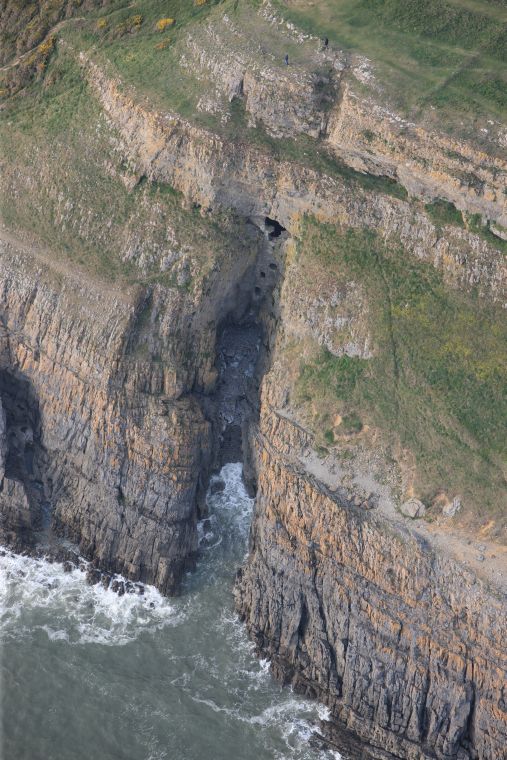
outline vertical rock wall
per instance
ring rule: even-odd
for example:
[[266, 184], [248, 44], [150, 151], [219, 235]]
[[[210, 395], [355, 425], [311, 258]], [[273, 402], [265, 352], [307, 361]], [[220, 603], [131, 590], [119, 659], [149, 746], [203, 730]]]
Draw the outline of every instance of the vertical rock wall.
[[192, 563], [196, 548], [196, 524], [200, 497], [205, 488], [211, 460], [212, 426], [201, 410], [200, 396], [214, 388], [215, 329], [236, 296], [236, 283], [251, 266], [256, 246], [246, 247], [234, 260], [226, 257], [196, 292], [159, 285], [120, 287], [42, 266], [31, 253], [5, 245], [1, 257], [0, 319], [2, 324], [0, 352], [1, 391], [6, 412], [7, 429], [0, 438], [5, 468], [2, 490], [2, 538], [22, 547], [35, 541], [49, 509], [49, 533], [65, 535], [102, 569], [156, 584], [165, 593], [177, 590], [183, 570]]
[[457, 562], [436, 553], [431, 546], [392, 525], [379, 514], [354, 505], [326, 488], [297, 465], [297, 454], [310, 443], [302, 430], [271, 410], [265, 388], [260, 431], [257, 437], [260, 471], [249, 559], [237, 578], [236, 595], [238, 609], [260, 651], [271, 659], [274, 674], [297, 690], [321, 700], [331, 707], [331, 724], [326, 728], [331, 740], [344, 724], [370, 743], [375, 757], [426, 758], [478, 758], [494, 760], [504, 757], [507, 744], [507, 655], [503, 641], [507, 624], [505, 602]]

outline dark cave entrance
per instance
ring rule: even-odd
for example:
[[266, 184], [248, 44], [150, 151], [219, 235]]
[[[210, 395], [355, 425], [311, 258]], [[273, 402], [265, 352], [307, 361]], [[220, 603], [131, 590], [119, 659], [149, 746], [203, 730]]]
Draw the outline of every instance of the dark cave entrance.
[[268, 238], [271, 240], [275, 240], [280, 237], [283, 233], [287, 231], [277, 220], [271, 218], [266, 216], [264, 220], [266, 230], [268, 233]]

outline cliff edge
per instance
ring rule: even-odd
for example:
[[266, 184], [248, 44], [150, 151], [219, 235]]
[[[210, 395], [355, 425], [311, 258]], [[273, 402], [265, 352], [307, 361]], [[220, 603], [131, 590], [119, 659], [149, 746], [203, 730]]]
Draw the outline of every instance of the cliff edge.
[[237, 451], [256, 499], [249, 554], [235, 584], [236, 606], [260, 652], [269, 657], [276, 677], [330, 706], [330, 719], [321, 728], [326, 741], [339, 746], [343, 730], [360, 737], [372, 757], [499, 759], [507, 747], [506, 552], [507, 145], [502, 54], [507, 21], [501, 3], [410, 3], [410, 18], [400, 2], [342, 4], [294, 2], [136, 2], [36, 3], [20, 15], [10, 0], [2, 6], [4, 49], [1, 74], [2, 225], [0, 229], [0, 538], [19, 549], [49, 552], [64, 545], [94, 561], [97, 568], [154, 584], [166, 593], [178, 593], [183, 572], [196, 562], [197, 530], [210, 474]]

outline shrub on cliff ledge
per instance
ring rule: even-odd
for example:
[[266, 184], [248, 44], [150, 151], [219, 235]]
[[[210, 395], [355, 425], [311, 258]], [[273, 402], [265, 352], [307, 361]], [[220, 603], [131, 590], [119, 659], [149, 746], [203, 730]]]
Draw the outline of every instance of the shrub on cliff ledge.
[[118, 24], [113, 31], [113, 38], [121, 37], [127, 34], [135, 33], [140, 29], [143, 22], [143, 16], [140, 14], [136, 14], [129, 17]]
[[163, 31], [168, 27], [173, 26], [175, 22], [175, 18], [162, 18], [157, 21], [156, 25], [156, 29], [159, 31]]

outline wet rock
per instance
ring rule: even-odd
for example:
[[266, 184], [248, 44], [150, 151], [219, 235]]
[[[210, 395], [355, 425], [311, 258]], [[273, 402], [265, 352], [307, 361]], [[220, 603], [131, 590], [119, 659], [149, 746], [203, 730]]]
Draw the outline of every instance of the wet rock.
[[420, 518], [424, 516], [426, 511], [425, 505], [419, 500], [415, 498], [411, 498], [403, 503], [400, 508], [402, 514], [413, 519]]
[[88, 567], [86, 574], [86, 582], [90, 585], [95, 585], [100, 583], [102, 574], [97, 568], [93, 567]]
[[102, 587], [106, 590], [108, 590], [110, 585], [110, 576], [106, 574], [102, 574], [101, 581]]
[[210, 494], [216, 494], [224, 491], [225, 487], [225, 483], [223, 479], [219, 478], [213, 478], [210, 483]]

